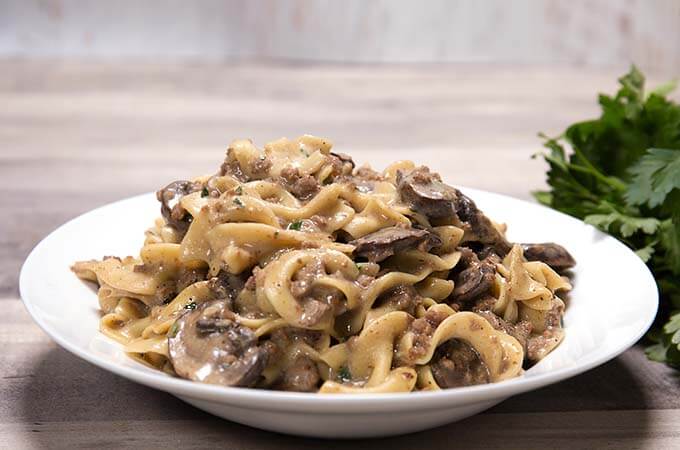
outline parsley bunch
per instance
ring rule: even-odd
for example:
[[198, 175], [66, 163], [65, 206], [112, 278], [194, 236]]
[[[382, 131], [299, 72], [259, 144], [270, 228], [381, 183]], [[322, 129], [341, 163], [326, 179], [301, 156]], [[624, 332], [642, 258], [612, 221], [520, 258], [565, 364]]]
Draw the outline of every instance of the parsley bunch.
[[598, 98], [602, 111], [599, 118], [573, 124], [558, 138], [549, 138], [542, 134], [547, 152], [540, 154], [549, 165], [547, 180], [551, 190], [534, 192], [535, 198], [541, 203], [581, 219], [612, 235], [633, 249], [648, 265], [656, 278], [661, 295], [660, 309], [654, 326], [647, 336], [654, 343], [647, 348], [648, 358], [680, 368], [680, 106], [666, 97], [675, 87], [675, 83], [668, 83], [648, 93], [644, 92], [644, 77], [634, 65], [629, 72], [619, 79], [620, 88], [614, 97], [602, 94]]

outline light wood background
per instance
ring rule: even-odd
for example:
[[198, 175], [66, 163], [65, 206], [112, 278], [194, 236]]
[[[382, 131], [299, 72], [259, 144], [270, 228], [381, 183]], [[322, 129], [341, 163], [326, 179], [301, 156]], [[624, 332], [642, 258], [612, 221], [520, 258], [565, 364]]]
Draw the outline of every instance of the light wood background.
[[338, 148], [381, 167], [391, 159], [410, 158], [432, 166], [453, 182], [529, 199], [529, 191], [543, 186], [545, 165], [529, 157], [541, 147], [535, 132], [558, 133], [566, 124], [595, 114], [595, 92], [615, 89], [615, 79], [626, 67], [607, 70], [478, 65], [356, 66], [281, 64], [113, 64], [0, 61], [0, 391], [0, 448], [158, 448], [307, 449], [383, 448], [650, 449], [680, 449], [680, 380], [677, 372], [646, 360], [639, 345], [609, 363], [568, 381], [511, 399], [485, 413], [456, 424], [398, 438], [347, 443], [296, 438], [259, 431], [211, 417], [166, 394], [124, 380], [84, 362], [59, 348], [31, 322], [19, 299], [17, 281], [21, 262], [40, 239], [65, 221], [96, 206], [134, 194], [154, 190], [171, 180], [216, 170], [229, 139], [249, 136], [261, 144], [269, 139], [308, 132], [331, 137]]
[[118, 0], [112, 3], [83, 0], [1, 0], [0, 5], [0, 56], [40, 57], [149, 58], [220, 60], [228, 58], [291, 59], [355, 62], [464, 62], [567, 63], [583, 65], [609, 65], [633, 61], [647, 69], [665, 70], [671, 76], [680, 72], [680, 3], [676, 0], [419, 0], [203, 0], [190, 2], [182, 0]]

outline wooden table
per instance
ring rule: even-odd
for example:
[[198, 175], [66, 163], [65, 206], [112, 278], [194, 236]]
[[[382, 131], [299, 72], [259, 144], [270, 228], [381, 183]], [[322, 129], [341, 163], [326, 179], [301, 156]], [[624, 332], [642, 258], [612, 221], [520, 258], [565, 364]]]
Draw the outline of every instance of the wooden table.
[[456, 424], [398, 438], [347, 443], [296, 438], [260, 431], [208, 416], [169, 395], [122, 379], [87, 363], [59, 348], [32, 322], [19, 300], [17, 282], [20, 266], [32, 247], [45, 235], [65, 221], [92, 208], [123, 197], [156, 189], [170, 180], [215, 171], [231, 138], [252, 136], [258, 144], [274, 138], [312, 132], [333, 139], [337, 147], [379, 167], [396, 158], [413, 158], [441, 171], [452, 182], [529, 198], [529, 191], [543, 186], [544, 165], [530, 156], [541, 148], [536, 131], [558, 133], [565, 125], [596, 113], [595, 92], [615, 89], [615, 78], [626, 69], [594, 70], [536, 67], [456, 66], [322, 66], [299, 63], [280, 65], [234, 64], [216, 65], [33, 63], [6, 60], [0, 63], [0, 342], [0, 448], [208, 448], [219, 446], [232, 449], [383, 448], [612, 448], [680, 449], [680, 404], [678, 372], [648, 361], [638, 345], [609, 363], [571, 380], [511, 399], [485, 413]]

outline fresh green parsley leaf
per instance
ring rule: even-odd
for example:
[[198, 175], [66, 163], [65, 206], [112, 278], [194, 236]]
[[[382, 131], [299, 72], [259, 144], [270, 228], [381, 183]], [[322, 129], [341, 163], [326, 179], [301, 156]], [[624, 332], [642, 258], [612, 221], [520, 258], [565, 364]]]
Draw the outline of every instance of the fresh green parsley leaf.
[[574, 123], [557, 137], [541, 136], [545, 150], [541, 155], [548, 165], [547, 178], [549, 190], [534, 192], [534, 197], [541, 203], [581, 219], [607, 232], [627, 245], [645, 261], [655, 276], [661, 296], [657, 321], [647, 337], [654, 343], [646, 350], [649, 358], [680, 368], [680, 105], [666, 97], [677, 85], [674, 81], [646, 93], [644, 75], [634, 65], [630, 71], [619, 79], [620, 88], [615, 95], [600, 94], [598, 98], [601, 113], [594, 119]]
[[208, 197], [209, 195], [209, 189], [208, 191], [207, 187], [204, 187], [201, 192], [201, 197]]
[[672, 190], [680, 188], [680, 150], [650, 148], [630, 170], [633, 177], [625, 195], [626, 199], [630, 204], [637, 205], [648, 204], [651, 208], [661, 205]]
[[233, 203], [242, 208], [244, 205], [240, 198], [236, 197], [233, 199]]
[[607, 214], [595, 214], [589, 215], [584, 218], [585, 222], [594, 226], [606, 232], [611, 231], [612, 226], [617, 225], [621, 236], [625, 238], [632, 236], [636, 232], [640, 231], [646, 234], [654, 234], [659, 227], [660, 223], [658, 219], [650, 218], [635, 217], [622, 214], [618, 212], [614, 212]]
[[651, 258], [655, 251], [655, 248], [654, 248], [658, 241], [654, 241], [648, 245], [637, 250], [635, 252], [644, 262], [648, 262]]

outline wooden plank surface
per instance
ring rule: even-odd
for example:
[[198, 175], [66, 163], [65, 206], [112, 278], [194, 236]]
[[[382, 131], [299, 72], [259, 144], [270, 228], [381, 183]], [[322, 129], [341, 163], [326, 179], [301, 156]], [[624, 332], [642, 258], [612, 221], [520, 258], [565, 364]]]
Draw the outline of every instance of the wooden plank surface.
[[[237, 449], [264, 448], [336, 448], [347, 444], [284, 437], [215, 419], [166, 394], [129, 382], [85, 363], [56, 346], [31, 321], [18, 298], [17, 277], [23, 259], [42, 237], [65, 221], [98, 205], [137, 193], [153, 190], [170, 180], [215, 170], [230, 139], [252, 136], [259, 144], [282, 135], [293, 136], [306, 132], [328, 136], [338, 147], [380, 167], [392, 159], [411, 158], [438, 168], [452, 182], [528, 198], [530, 190], [543, 186], [544, 166], [529, 156], [541, 148], [536, 131], [559, 132], [564, 125], [595, 113], [594, 92], [613, 89], [620, 70], [586, 71], [565, 68], [474, 66], [423, 66], [213, 65], [36, 63], [1, 61], [0, 76], [0, 264], [0, 448], [186, 447], [207, 448], [217, 445]], [[452, 448], [452, 435], [458, 448], [680, 448], [680, 380], [676, 372], [646, 360], [639, 345], [608, 364], [564, 382], [508, 400], [489, 411], [463, 422], [400, 438], [352, 443], [362, 448], [415, 447]]]

